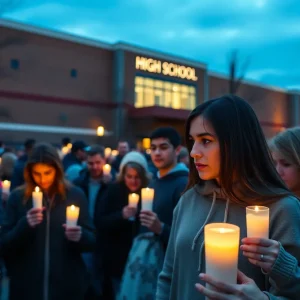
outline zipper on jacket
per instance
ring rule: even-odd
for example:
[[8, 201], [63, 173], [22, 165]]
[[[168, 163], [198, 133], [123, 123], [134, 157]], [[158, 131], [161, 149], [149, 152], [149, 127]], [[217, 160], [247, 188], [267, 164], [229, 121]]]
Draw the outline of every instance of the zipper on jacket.
[[50, 204], [49, 199], [46, 199], [46, 228], [45, 243], [44, 262], [44, 286], [43, 293], [44, 291], [43, 300], [48, 300], [49, 298], [49, 276], [50, 256], [50, 250], [49, 252], [50, 242]]

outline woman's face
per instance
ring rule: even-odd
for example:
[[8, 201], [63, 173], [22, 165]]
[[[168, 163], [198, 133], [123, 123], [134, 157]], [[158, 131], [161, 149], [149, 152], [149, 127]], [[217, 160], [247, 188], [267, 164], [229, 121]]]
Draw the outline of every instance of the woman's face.
[[124, 177], [125, 184], [131, 192], [135, 192], [139, 190], [141, 188], [142, 182], [142, 181], [136, 169], [135, 169], [131, 167], [126, 167]]
[[300, 172], [299, 168], [295, 165], [289, 162], [283, 157], [279, 151], [274, 151], [273, 150], [272, 155], [275, 165], [277, 171], [289, 189], [293, 191], [299, 191], [300, 189]]
[[38, 163], [33, 165], [32, 170], [32, 176], [37, 186], [39, 186], [42, 190], [46, 191], [51, 187], [54, 182], [56, 174], [56, 169], [52, 166], [46, 164], [40, 163]]
[[220, 165], [220, 151], [219, 142], [217, 137], [211, 125], [202, 116], [198, 116], [193, 119], [191, 123], [190, 130], [190, 138], [193, 142], [193, 146], [190, 154], [193, 159], [200, 178], [203, 180], [209, 180], [216, 179], [219, 183]]

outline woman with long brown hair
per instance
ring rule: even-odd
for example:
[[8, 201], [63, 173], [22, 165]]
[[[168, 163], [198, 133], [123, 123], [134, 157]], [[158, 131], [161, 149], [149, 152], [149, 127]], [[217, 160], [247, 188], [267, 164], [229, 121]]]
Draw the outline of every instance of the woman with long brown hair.
[[[200, 300], [204, 299], [235, 300], [299, 299], [299, 274], [295, 265], [284, 253], [287, 252], [300, 261], [300, 205], [298, 200], [287, 188], [276, 171], [258, 120], [253, 110], [247, 102], [236, 96], [229, 95], [208, 101], [195, 108], [191, 113], [186, 124], [186, 134], [187, 146], [190, 153], [190, 165], [189, 184], [174, 212], [173, 224], [163, 269], [159, 277], [157, 293], [157, 300], [175, 300], [179, 299]], [[259, 265], [253, 265], [243, 251], [243, 245], [238, 258], [238, 271], [236, 284], [229, 284], [205, 274], [204, 243], [204, 227], [210, 223], [230, 223], [240, 227], [240, 237], [244, 239], [247, 235], [246, 220], [246, 206], [262, 205], [270, 207], [270, 238], [281, 243], [280, 254], [281, 259], [274, 264], [269, 274], [264, 274]], [[263, 250], [258, 248], [259, 252], [256, 256], [263, 262], [268, 262], [270, 258]], [[280, 278], [288, 278], [292, 281], [281, 282]]]
[[[47, 144], [39, 144], [34, 147], [24, 170], [25, 184], [11, 193], [8, 202], [1, 230], [1, 237], [0, 248], [5, 260], [10, 280], [9, 291], [11, 300], [20, 299], [44, 300], [83, 299], [87, 285], [87, 279], [85, 267], [81, 257], [81, 252], [92, 250], [95, 242], [95, 237], [87, 209], [87, 201], [82, 191], [65, 181], [62, 165], [55, 148]], [[79, 207], [79, 215], [77, 225], [66, 226], [66, 208], [72, 205]], [[42, 201], [42, 207], [34, 207], [33, 193], [38, 186], [43, 194]]]

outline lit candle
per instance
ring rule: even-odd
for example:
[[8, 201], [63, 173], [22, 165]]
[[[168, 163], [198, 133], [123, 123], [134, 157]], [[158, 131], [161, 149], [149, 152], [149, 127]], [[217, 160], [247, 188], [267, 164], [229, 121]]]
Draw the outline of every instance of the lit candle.
[[10, 190], [11, 182], [7, 180], [4, 180], [2, 183], [2, 192], [8, 195], [10, 192]]
[[247, 232], [247, 237], [251, 237], [264, 238], [268, 239], [269, 237], [269, 209], [268, 207], [260, 206], [247, 206], [246, 209]]
[[103, 174], [105, 175], [109, 175], [111, 171], [111, 166], [109, 164], [105, 164], [103, 167]]
[[43, 200], [43, 193], [41, 192], [39, 187], [37, 187], [39, 186], [35, 187], [35, 191], [32, 192], [32, 196], [33, 206], [35, 208], [42, 208]]
[[105, 149], [105, 156], [106, 158], [110, 157], [112, 150], [112, 149], [108, 147], [106, 148]]
[[66, 216], [66, 223], [67, 227], [72, 227], [77, 226], [77, 223], [79, 215], [79, 207], [77, 207], [73, 205], [67, 207]]
[[154, 189], [148, 188], [144, 188], [141, 190], [142, 202], [142, 210], [147, 210], [152, 211], [154, 195]]
[[139, 195], [135, 193], [131, 193], [130, 195], [129, 193], [128, 200], [128, 204], [130, 207], [137, 208], [138, 203], [139, 199]]
[[205, 226], [205, 249], [206, 269], [206, 273], [211, 276], [219, 280], [229, 284], [236, 284], [237, 282], [238, 251], [239, 251], [240, 228], [234, 225], [226, 223], [213, 223]]

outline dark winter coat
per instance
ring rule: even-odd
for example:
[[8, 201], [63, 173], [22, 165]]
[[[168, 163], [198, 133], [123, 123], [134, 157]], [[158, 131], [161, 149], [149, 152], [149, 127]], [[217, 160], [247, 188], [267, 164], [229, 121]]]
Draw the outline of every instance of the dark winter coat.
[[[51, 208], [49, 208], [49, 201], [43, 200], [43, 205], [47, 207], [44, 213], [44, 218], [42, 223], [33, 228], [29, 226], [26, 216], [28, 210], [32, 209], [32, 199], [29, 199], [24, 205], [24, 189], [17, 189], [11, 193], [7, 205], [1, 230], [0, 250], [4, 257], [10, 280], [10, 300], [30, 299], [31, 300], [63, 300], [68, 299], [79, 300], [83, 300], [88, 285], [86, 269], [81, 256], [82, 252], [90, 251], [94, 249], [95, 241], [94, 230], [87, 209], [87, 202], [84, 193], [76, 187], [73, 186], [68, 188], [66, 201], [57, 195], [52, 202]], [[82, 229], [82, 235], [79, 242], [74, 242], [67, 240], [63, 226], [66, 221], [66, 207], [73, 204], [81, 208], [80, 209], [78, 224]]]

